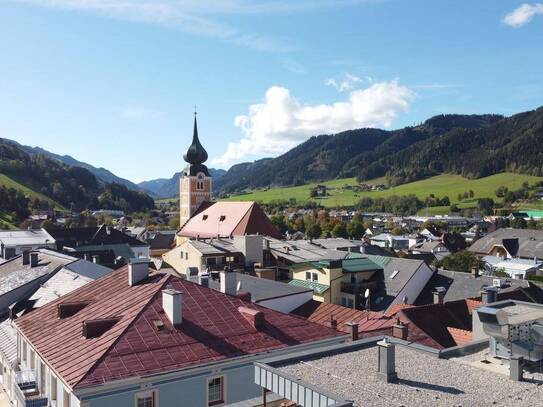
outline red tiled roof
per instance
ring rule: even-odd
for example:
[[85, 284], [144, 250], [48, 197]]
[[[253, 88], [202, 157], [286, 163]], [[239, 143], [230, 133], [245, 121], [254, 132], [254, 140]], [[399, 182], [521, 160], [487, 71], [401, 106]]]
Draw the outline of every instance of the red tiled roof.
[[[72, 388], [85, 387], [134, 376], [170, 371], [214, 361], [282, 348], [289, 346], [339, 336], [337, 332], [297, 317], [245, 302], [239, 299], [163, 273], [152, 273], [146, 281], [132, 287], [128, 285], [127, 267], [124, 267], [16, 320], [16, 326], [51, 368]], [[166, 285], [183, 292], [183, 323], [175, 328], [167, 319], [161, 307], [162, 290]], [[100, 337], [87, 339], [82, 335], [82, 321], [112, 317], [120, 318], [118, 322]], [[88, 302], [88, 305], [71, 317], [61, 319], [57, 318], [57, 303], [77, 301]], [[240, 306], [249, 307], [263, 312], [265, 320], [264, 326], [257, 330], [237, 311]], [[158, 331], [154, 321], [163, 321], [164, 329]]]
[[257, 203], [253, 202], [236, 202], [221, 201], [213, 203], [207, 203], [206, 207], [196, 212], [182, 227], [178, 233], [181, 236], [190, 237], [194, 238], [198, 236], [204, 238], [216, 237], [217, 235], [224, 236], [236, 235], [257, 234], [279, 238], [281, 237], [279, 232], [273, 225], [270, 220]]
[[399, 311], [403, 309], [410, 308], [414, 307], [414, 305], [399, 303], [400, 304], [396, 304], [389, 308], [385, 313], [386, 316], [391, 317], [396, 315]]
[[371, 332], [374, 335], [378, 335], [377, 331], [389, 331], [394, 324], [395, 320], [386, 316], [382, 313], [354, 309], [332, 304], [327, 304], [312, 300], [295, 309], [292, 313], [306, 318], [310, 321], [325, 326], [330, 326], [330, 321], [332, 316], [337, 322], [338, 330], [348, 333], [349, 329], [345, 324], [352, 321], [359, 324], [359, 334], [366, 334]]
[[472, 331], [460, 329], [459, 328], [447, 327], [447, 329], [457, 345], [464, 345], [472, 341]]

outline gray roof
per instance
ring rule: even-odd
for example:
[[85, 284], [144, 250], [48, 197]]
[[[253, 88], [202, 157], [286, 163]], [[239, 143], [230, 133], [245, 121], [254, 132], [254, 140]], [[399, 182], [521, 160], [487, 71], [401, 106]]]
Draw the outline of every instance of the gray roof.
[[22, 256], [18, 256], [0, 265], [0, 295], [4, 294], [28, 283], [47, 274], [55, 272], [65, 265], [71, 263], [78, 259], [58, 253], [46, 250], [40, 250], [38, 253], [38, 265], [34, 267], [22, 264]]
[[[360, 246], [362, 242], [358, 244], [354, 242], [344, 238], [329, 238], [325, 239], [316, 239], [312, 240], [312, 244], [320, 246], [323, 248], [336, 250], [344, 248], [356, 248]], [[308, 240], [304, 242], [310, 243]]]
[[[303, 288], [290, 285], [286, 283], [256, 277], [245, 274], [236, 273], [236, 284], [242, 283], [239, 291], [247, 292], [251, 292], [251, 298], [253, 302], [258, 302], [302, 293], [312, 291], [311, 289]], [[209, 279], [209, 287], [218, 291], [220, 288], [219, 280]]]
[[350, 252], [326, 249], [316, 244], [309, 243], [309, 241], [284, 241], [271, 238], [266, 238], [270, 243], [270, 252], [276, 257], [281, 257], [293, 263], [300, 263], [308, 261], [331, 260], [343, 260]]
[[[504, 245], [503, 239], [518, 239], [518, 250], [515, 246], [516, 253], [509, 253], [513, 256], [528, 258], [538, 257], [539, 258], [543, 258], [543, 230], [520, 229], [504, 228], [500, 228], [495, 231], [490, 233], [474, 242], [468, 250], [475, 253], [488, 254], [495, 245]], [[511, 247], [511, 246], [506, 244], [506, 246]]]
[[54, 244], [55, 240], [52, 236], [43, 229], [39, 229], [35, 230], [24, 230], [4, 231], [0, 231], [0, 242], [7, 246], [32, 246], [50, 244]]
[[[447, 290], [444, 299], [445, 302], [480, 297], [481, 291], [484, 287], [493, 285], [493, 281], [496, 277], [483, 276], [475, 277], [470, 273], [445, 270], [440, 270], [434, 274], [417, 299], [416, 304], [428, 304], [433, 302], [433, 292], [436, 287], [443, 287]], [[499, 289], [499, 293], [511, 292], [520, 288], [529, 288], [530, 284], [527, 280], [509, 279], [502, 279], [506, 282], [505, 286]]]
[[207, 240], [190, 240], [189, 243], [194, 248], [203, 255], [222, 255], [230, 253], [239, 253], [240, 251], [234, 244], [233, 240], [229, 239], [211, 239]]
[[369, 255], [366, 257], [383, 267], [385, 288], [387, 295], [396, 297], [399, 294], [409, 281], [416, 273], [419, 268], [425, 265], [424, 260], [419, 260]]
[[290, 377], [301, 386], [309, 384], [323, 393], [338, 395], [345, 400], [352, 400], [355, 406], [506, 406], [516, 405], [527, 407], [540, 406], [543, 398], [543, 388], [540, 384], [543, 379], [543, 374], [539, 373], [530, 374], [535, 380], [517, 381], [510, 380], [507, 370], [496, 361], [492, 369], [480, 362], [490, 358], [487, 350], [459, 358], [445, 359], [411, 348], [396, 345], [395, 352], [396, 371], [399, 379], [395, 384], [386, 383], [377, 373], [378, 350], [376, 346], [372, 346], [329, 355], [309, 358], [306, 351], [303, 360], [289, 362], [277, 367], [281, 373]]
[[93, 280], [93, 279], [72, 272], [65, 268], [63, 268], [43, 284], [34, 293], [29, 299], [37, 301], [31, 306], [34, 308], [40, 307], [64, 295], [69, 293]]
[[17, 362], [17, 340], [16, 333], [15, 329], [11, 326], [11, 322], [8, 318], [0, 323], [0, 351], [5, 359], [11, 363]]
[[80, 259], [72, 263], [67, 264], [64, 268], [68, 270], [73, 273], [77, 274], [83, 277], [93, 280], [100, 278], [112, 272], [112, 269], [92, 262]]

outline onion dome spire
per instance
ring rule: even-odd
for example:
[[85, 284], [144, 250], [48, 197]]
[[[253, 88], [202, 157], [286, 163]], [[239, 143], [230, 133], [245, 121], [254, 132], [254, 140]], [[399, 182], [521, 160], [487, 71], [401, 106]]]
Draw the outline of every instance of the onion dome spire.
[[195, 111], [194, 121], [193, 140], [187, 151], [183, 156], [184, 160], [190, 164], [195, 165], [199, 165], [203, 163], [207, 160], [208, 156], [207, 152], [201, 144], [198, 137], [197, 121], [196, 117], [197, 113]]

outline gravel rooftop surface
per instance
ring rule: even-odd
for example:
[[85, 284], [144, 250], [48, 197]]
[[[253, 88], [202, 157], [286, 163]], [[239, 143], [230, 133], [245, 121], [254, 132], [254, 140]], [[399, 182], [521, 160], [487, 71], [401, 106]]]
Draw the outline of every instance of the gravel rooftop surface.
[[353, 401], [355, 406], [506, 406], [543, 407], [543, 373], [529, 374], [530, 381], [518, 382], [511, 381], [507, 375], [473, 366], [485, 358], [484, 352], [457, 359], [439, 359], [427, 354], [396, 345], [396, 369], [399, 379], [398, 384], [387, 384], [377, 376], [377, 347], [277, 367], [282, 371], [313, 385], [325, 391]]

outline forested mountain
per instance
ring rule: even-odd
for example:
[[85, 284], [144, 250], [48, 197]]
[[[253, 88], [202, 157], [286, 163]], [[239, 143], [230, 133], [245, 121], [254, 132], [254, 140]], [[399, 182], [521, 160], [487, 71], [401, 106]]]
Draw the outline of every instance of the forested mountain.
[[[140, 211], [154, 207], [154, 200], [145, 193], [129, 190], [126, 186], [114, 183], [102, 183], [87, 169], [77, 166], [69, 166], [42, 154], [29, 154], [13, 142], [0, 139], [0, 173], [5, 175], [25, 186], [48, 197], [63, 206], [75, 210], [103, 208], [124, 210], [127, 212]], [[11, 199], [15, 202], [21, 202], [20, 196], [14, 195]]]
[[506, 171], [543, 176], [543, 107], [535, 110], [508, 117], [497, 115], [442, 115], [431, 118], [419, 125], [392, 131], [369, 129], [352, 130], [333, 135], [325, 135], [313, 137], [279, 157], [235, 165], [214, 184], [214, 189], [220, 193], [272, 186], [289, 186], [344, 177], [356, 177], [361, 181], [386, 176], [393, 185], [409, 182], [442, 173], [457, 173], [469, 178], [477, 178]]
[[[162, 178], [141, 182], [137, 186], [149, 193], [153, 196], [159, 198], [164, 198], [179, 197], [179, 180], [181, 173], [179, 172], [174, 174], [171, 178]], [[209, 172], [215, 182], [223, 175], [227, 172], [221, 169], [216, 169], [210, 168]]]
[[65, 164], [72, 166], [85, 168], [93, 174], [98, 179], [99, 183], [115, 183], [123, 185], [132, 190], [139, 191], [144, 191], [134, 183], [126, 179], [117, 176], [110, 171], [104, 168], [99, 168], [95, 167], [90, 164], [80, 161], [68, 155], [61, 155], [51, 152], [40, 147], [34, 147], [23, 145], [13, 140], [5, 139], [0, 139], [2, 141], [15, 144], [17, 147], [31, 155], [41, 154]]

